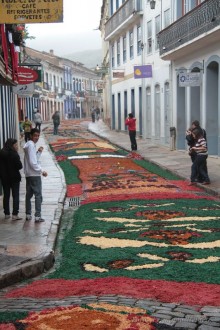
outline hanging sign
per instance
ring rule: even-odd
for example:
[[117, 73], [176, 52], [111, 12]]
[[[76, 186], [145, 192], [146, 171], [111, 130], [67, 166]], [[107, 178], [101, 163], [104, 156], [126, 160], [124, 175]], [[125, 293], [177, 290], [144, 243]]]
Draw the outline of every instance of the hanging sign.
[[113, 78], [124, 78], [124, 71], [113, 71]]
[[134, 79], [147, 78], [152, 78], [152, 65], [142, 65], [138, 66], [134, 66]]
[[24, 23], [44, 23], [63, 22], [63, 0], [41, 0], [43, 1], [35, 0], [0, 0], [0, 23], [15, 24]]
[[29, 68], [25, 67], [18, 67], [18, 73], [17, 71], [18, 77], [18, 84], [23, 85], [29, 84], [34, 82], [41, 81], [41, 76], [39, 76], [39, 71], [41, 74], [41, 71], [33, 70]]
[[200, 72], [194, 72], [190, 73], [180, 73], [179, 76], [179, 87], [187, 87], [200, 86], [201, 84], [201, 77], [202, 77]]
[[32, 96], [34, 91], [34, 84], [32, 83], [33, 84], [22, 85], [18, 85], [14, 87], [13, 88], [13, 92], [18, 95], [24, 97]]

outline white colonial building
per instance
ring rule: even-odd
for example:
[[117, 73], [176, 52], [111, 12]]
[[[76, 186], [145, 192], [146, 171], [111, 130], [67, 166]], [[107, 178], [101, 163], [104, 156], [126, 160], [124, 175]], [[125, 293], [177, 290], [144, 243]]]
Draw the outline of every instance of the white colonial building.
[[[170, 146], [170, 133], [176, 133], [175, 147], [180, 150], [186, 149], [185, 132], [193, 120], [199, 120], [202, 126], [207, 130], [207, 134], [210, 154], [219, 155], [220, 151], [220, 112], [219, 91], [220, 87], [219, 76], [220, 50], [218, 43], [220, 36], [219, 22], [220, 8], [218, 0], [125, 0], [103, 0], [103, 7], [109, 10], [102, 10], [102, 21], [105, 17], [106, 23], [102, 26], [104, 38], [109, 44], [109, 63], [110, 71], [109, 75], [110, 91], [111, 127], [121, 131], [125, 130], [124, 120], [129, 112], [133, 112], [137, 120], [137, 130], [144, 139], [166, 146]], [[142, 74], [146, 70], [152, 70], [152, 76]], [[183, 79], [186, 84], [179, 85], [179, 78]], [[135, 68], [139, 68], [139, 77], [135, 72]]]
[[[162, 59], [172, 63], [172, 83], [173, 87], [172, 92], [173, 97], [172, 116], [172, 125], [176, 127], [177, 135], [176, 145], [178, 149], [185, 149], [185, 144], [184, 140], [186, 127], [189, 127], [193, 120], [199, 120], [202, 127], [206, 128], [209, 151], [209, 154], [216, 155], [220, 155], [220, 76], [219, 72], [220, 58], [220, 50], [219, 46], [220, 36], [220, 4], [218, 0], [194, 1], [190, 0], [186, 1], [175, 0], [173, 3], [172, 11], [178, 11], [180, 19], [176, 20], [168, 27], [159, 34], [160, 46], [160, 54]], [[186, 82], [185, 87], [181, 87], [181, 82]], [[195, 85], [195, 79], [197, 79], [197, 83]]]

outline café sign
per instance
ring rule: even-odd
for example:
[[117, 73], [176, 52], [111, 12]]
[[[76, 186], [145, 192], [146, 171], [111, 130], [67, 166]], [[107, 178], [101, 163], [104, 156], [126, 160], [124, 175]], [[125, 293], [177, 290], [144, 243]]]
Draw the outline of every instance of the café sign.
[[8, 24], [31, 23], [44, 23], [63, 22], [63, 0], [4, 0], [0, 0], [0, 23], [5, 24], [4, 23]]
[[18, 72], [17, 70], [18, 78], [18, 83], [19, 85], [23, 85], [30, 84], [34, 82], [38, 82], [41, 81], [41, 71], [33, 70], [31, 68], [25, 67], [18, 67]]

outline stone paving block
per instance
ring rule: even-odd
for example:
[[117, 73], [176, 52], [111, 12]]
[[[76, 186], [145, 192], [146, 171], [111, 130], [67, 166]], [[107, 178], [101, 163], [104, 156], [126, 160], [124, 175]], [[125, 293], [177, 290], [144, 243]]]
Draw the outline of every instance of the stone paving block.
[[208, 318], [203, 315], [186, 315], [185, 317], [186, 319], [194, 322], [203, 323], [203, 322], [208, 320]]
[[162, 314], [166, 314], [173, 317], [180, 318], [184, 318], [185, 316], [185, 314], [178, 312], [174, 312], [167, 310], [158, 310], [155, 312]]
[[203, 312], [203, 316], [204, 315], [207, 317], [220, 317], [220, 312]]
[[155, 301], [152, 303], [152, 301], [142, 300], [140, 299], [139, 301], [138, 299], [135, 305], [135, 306], [143, 308], [150, 306], [152, 307], [156, 307], [161, 305], [160, 303]]
[[178, 307], [179, 305], [180, 304], [170, 303], [162, 303], [161, 306], [164, 307], [168, 307], [172, 309]]
[[210, 317], [209, 320], [213, 322], [220, 322], [220, 317]]
[[118, 298], [116, 297], [102, 297], [98, 298], [99, 303], [100, 302], [103, 302], [117, 304], [118, 302]]
[[175, 312], [181, 312], [185, 314], [197, 315], [201, 315], [200, 314], [199, 312], [192, 309], [190, 307], [188, 308], [183, 307], [179, 306], [179, 307], [174, 309]]
[[180, 328], [181, 330], [181, 328], [190, 330], [191, 328], [192, 330], [197, 329], [197, 324], [195, 323], [188, 322], [184, 321], [186, 322], [177, 322], [175, 325], [176, 328]]
[[173, 318], [171, 317], [173, 316], [164, 314], [156, 313], [152, 313], [151, 316], [157, 318], [161, 319], [165, 319], [169, 320]]
[[202, 325], [198, 327], [198, 330], [219, 330], [219, 327], [215, 327], [206, 325]]
[[172, 320], [167, 320], [163, 319], [159, 321], [159, 324], [169, 325], [170, 326], [174, 326], [176, 323], [176, 321]]
[[213, 306], [207, 306], [203, 307], [199, 310], [204, 313], [207, 312], [209, 312], [214, 313], [212, 312], [216, 313], [220, 313], [220, 308]]
[[207, 321], [205, 321], [201, 324], [215, 327], [218, 327], [220, 330], [220, 322], [213, 322], [209, 320]]
[[132, 306], [136, 303], [136, 299], [130, 298], [119, 298], [118, 301], [119, 304], [122, 305]]
[[77, 304], [78, 305], [82, 304], [83, 300], [81, 299], [77, 298], [75, 299], [71, 299], [70, 303], [73, 304]]

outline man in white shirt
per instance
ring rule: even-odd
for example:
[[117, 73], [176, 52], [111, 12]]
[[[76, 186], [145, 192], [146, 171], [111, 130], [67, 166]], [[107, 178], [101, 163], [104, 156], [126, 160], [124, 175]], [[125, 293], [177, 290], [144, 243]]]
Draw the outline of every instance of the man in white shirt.
[[39, 147], [37, 151], [36, 147], [36, 143], [39, 141], [40, 131], [35, 128], [30, 131], [30, 139], [24, 146], [24, 171], [26, 179], [26, 197], [25, 201], [26, 213], [26, 220], [32, 220], [31, 211], [31, 198], [35, 195], [35, 222], [37, 223], [46, 221], [41, 218], [42, 191], [42, 186], [41, 175], [47, 177], [47, 172], [43, 171], [42, 170], [39, 160], [44, 147]]

